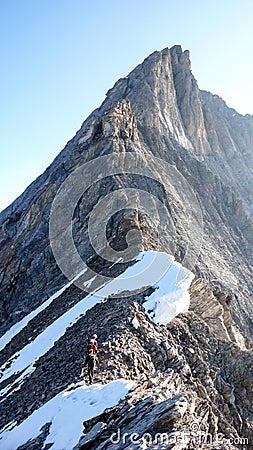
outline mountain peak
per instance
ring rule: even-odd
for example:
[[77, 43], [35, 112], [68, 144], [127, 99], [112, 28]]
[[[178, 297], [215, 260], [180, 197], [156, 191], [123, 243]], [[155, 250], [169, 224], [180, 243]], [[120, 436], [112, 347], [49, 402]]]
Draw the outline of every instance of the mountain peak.
[[183, 52], [181, 45], [174, 45], [174, 46], [170, 48], [170, 53], [174, 63], [174, 65], [179, 64], [186, 70], [191, 70], [190, 51], [188, 50], [184, 50]]
[[106, 99], [97, 112], [102, 115], [113, 103], [123, 98], [130, 100], [132, 110], [141, 128], [158, 129], [161, 134], [166, 134], [170, 140], [172, 147], [176, 141], [183, 147], [196, 154], [203, 154], [209, 151], [210, 147], [207, 139], [201, 105], [200, 93], [195, 79], [191, 71], [190, 50], [183, 51], [181, 45], [175, 45], [171, 49], [167, 48], [154, 52], [150, 55], [124, 78], [119, 79], [106, 95]]
[[[230, 439], [252, 439], [253, 414], [252, 333], [253, 327], [251, 285], [252, 279], [252, 209], [253, 121], [230, 110], [221, 99], [200, 90], [192, 73], [189, 51], [177, 46], [153, 53], [108, 91], [105, 101], [86, 119], [81, 128], [49, 167], [0, 217], [0, 275], [1, 359], [0, 448], [45, 448], [52, 446], [68, 450], [90, 448], [124, 449], [129, 442], [116, 445], [111, 438], [117, 434], [146, 436], [151, 431], [163, 436], [167, 430], [169, 440], [176, 432], [192, 440], [185, 444], [197, 449], [203, 446], [203, 436], [213, 448], [235, 448]], [[85, 372], [80, 369], [87, 341], [96, 332], [99, 336], [99, 366], [95, 371], [95, 386], [87, 386]], [[120, 404], [115, 405], [127, 392], [133, 381], [136, 386]], [[84, 423], [85, 435], [78, 444]]]

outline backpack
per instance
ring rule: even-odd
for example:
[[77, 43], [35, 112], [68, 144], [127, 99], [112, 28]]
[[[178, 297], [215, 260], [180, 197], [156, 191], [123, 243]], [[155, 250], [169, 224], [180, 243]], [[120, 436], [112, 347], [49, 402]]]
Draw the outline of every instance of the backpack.
[[94, 351], [93, 344], [89, 343], [86, 350], [86, 354], [90, 354], [95, 352]]
[[87, 345], [86, 354], [87, 355], [92, 354], [96, 354], [97, 352], [97, 347], [94, 345], [96, 344], [90, 343]]

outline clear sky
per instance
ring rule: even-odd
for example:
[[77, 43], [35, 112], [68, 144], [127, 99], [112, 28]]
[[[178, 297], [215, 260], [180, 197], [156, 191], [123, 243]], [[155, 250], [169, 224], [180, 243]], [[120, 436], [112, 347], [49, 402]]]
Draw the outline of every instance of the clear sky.
[[0, 146], [1, 158], [0, 181], [0, 210], [13, 201], [47, 167], [80, 127], [87, 115], [103, 101], [105, 93], [120, 77], [125, 76], [148, 55], [154, 51], [180, 44], [191, 52], [192, 69], [200, 88], [221, 96], [229, 106], [235, 108], [240, 114], [253, 113], [253, 0], [74, 0], [0, 0], [0, 50], [1, 72], [0, 95]]

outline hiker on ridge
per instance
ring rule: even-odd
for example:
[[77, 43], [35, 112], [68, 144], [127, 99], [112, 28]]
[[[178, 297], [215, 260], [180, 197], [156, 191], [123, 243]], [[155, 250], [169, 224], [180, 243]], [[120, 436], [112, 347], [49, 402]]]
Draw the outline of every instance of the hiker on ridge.
[[85, 363], [84, 363], [87, 368], [89, 379], [90, 384], [92, 383], [94, 375], [94, 371], [97, 360], [97, 355], [96, 357], [97, 351], [97, 340], [96, 342], [97, 335], [93, 335], [91, 340], [89, 341], [85, 354], [86, 354]]
[[97, 352], [98, 344], [97, 338], [97, 334], [93, 334], [91, 340], [90, 338], [89, 343], [92, 343], [94, 347], [94, 351]]

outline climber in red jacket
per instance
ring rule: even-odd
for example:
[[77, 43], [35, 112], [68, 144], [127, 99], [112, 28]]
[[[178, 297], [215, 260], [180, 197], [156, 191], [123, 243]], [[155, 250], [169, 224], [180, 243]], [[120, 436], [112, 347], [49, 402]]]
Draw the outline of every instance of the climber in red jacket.
[[86, 351], [85, 366], [87, 366], [87, 368], [89, 379], [90, 384], [92, 383], [94, 375], [94, 371], [97, 360], [97, 355], [96, 357], [97, 349], [97, 348], [92, 340], [91, 340], [87, 347]]
[[95, 353], [97, 353], [98, 345], [97, 339], [97, 335], [95, 333], [89, 341], [88, 339], [88, 344], [86, 352], [86, 356], [88, 354], [87, 350], [90, 345], [92, 346], [94, 354]]

